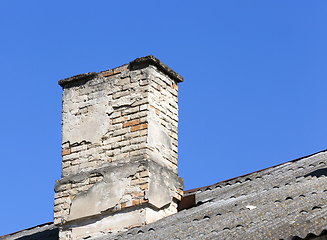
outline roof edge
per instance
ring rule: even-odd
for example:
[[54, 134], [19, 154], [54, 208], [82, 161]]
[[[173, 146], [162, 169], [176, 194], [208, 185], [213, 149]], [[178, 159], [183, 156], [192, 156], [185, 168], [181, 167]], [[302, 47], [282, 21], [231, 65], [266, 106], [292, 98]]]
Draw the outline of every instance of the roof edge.
[[11, 233], [0, 236], [0, 239], [9, 236], [25, 231], [31, 230], [33, 229], [42, 227], [48, 225], [54, 225], [53, 222], [48, 222], [46, 223], [40, 224], [35, 226], [24, 229]]
[[249, 173], [239, 176], [224, 180], [210, 185], [205, 186], [192, 189], [191, 189], [184, 191], [182, 191], [186, 194], [192, 193], [203, 189], [212, 187], [218, 184], [219, 184], [233, 180], [237, 179], [238, 178], [244, 177], [255, 173], [261, 172], [265, 170], [279, 166], [285, 164], [292, 162], [295, 162], [312, 156], [323, 152], [327, 152], [327, 149], [323, 150], [322, 150], [315, 153], [311, 154], [298, 158], [282, 163], [272, 166], [259, 170]]
[[[148, 56], [137, 58], [129, 63], [129, 68], [133, 68], [143, 64], [152, 65], [156, 66], [159, 70], [166, 74], [178, 83], [184, 81], [183, 77], [181, 76], [166, 65], [152, 55], [148, 55]], [[98, 73], [96, 72], [90, 72], [76, 75], [66, 78], [59, 80], [58, 83], [63, 88], [66, 84], [83, 80], [87, 80], [91, 79], [96, 76], [103, 71], [102, 71]], [[112, 68], [115, 69], [117, 68]]]

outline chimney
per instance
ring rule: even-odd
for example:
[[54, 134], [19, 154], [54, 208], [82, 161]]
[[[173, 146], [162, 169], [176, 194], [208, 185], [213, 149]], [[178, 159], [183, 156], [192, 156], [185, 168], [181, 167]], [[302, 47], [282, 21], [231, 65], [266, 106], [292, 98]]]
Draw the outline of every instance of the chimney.
[[59, 227], [59, 239], [80, 239], [102, 235], [150, 223], [177, 212], [177, 204], [183, 193], [183, 179], [178, 176], [177, 165], [178, 88], [177, 83], [182, 82], [183, 78], [153, 56], [146, 56], [135, 60], [123, 66], [97, 73], [93, 72], [78, 75], [60, 80], [59, 85], [63, 88], [62, 107], [62, 133], [61, 137], [62, 155], [62, 170], [61, 179], [56, 181], [55, 186], [54, 215], [54, 224]]

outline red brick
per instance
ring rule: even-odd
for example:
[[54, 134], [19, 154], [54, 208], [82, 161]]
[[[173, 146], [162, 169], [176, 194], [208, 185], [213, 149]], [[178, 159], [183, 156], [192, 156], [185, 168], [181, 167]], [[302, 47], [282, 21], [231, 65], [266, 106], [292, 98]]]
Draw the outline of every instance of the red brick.
[[132, 194], [133, 198], [143, 197], [144, 196], [144, 192], [136, 192], [138, 193], [134, 193]]
[[137, 131], [138, 130], [145, 129], [149, 126], [147, 125], [149, 124], [146, 123], [142, 124], [131, 127], [131, 132]]
[[140, 199], [134, 199], [132, 202], [132, 206], [139, 205], [140, 203]]
[[140, 188], [142, 190], [148, 189], [148, 183], [141, 185]]
[[71, 153], [71, 149], [67, 149], [62, 151], [62, 156], [63, 156], [67, 155]]
[[138, 124], [139, 124], [139, 119], [134, 119], [136, 120], [132, 120], [127, 122], [123, 124], [123, 128], [131, 126]]

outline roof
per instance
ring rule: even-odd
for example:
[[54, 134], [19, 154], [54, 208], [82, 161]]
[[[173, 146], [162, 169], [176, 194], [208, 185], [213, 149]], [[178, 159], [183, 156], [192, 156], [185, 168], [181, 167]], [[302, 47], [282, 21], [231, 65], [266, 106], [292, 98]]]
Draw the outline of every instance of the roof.
[[[123, 239], [243, 239], [276, 239], [280, 240], [315, 239], [316, 235], [322, 237], [318, 239], [327, 239], [327, 149], [320, 152], [275, 166], [208, 186], [196, 189], [185, 191], [185, 198], [195, 199], [194, 205], [177, 213], [147, 225], [116, 233], [112, 233], [105, 236], [90, 239], [96, 240]], [[22, 239], [52, 239], [54, 233], [58, 238], [58, 230], [49, 223], [43, 233], [38, 225], [39, 230], [35, 232], [30, 231], [30, 236], [24, 229], [25, 235]], [[1, 236], [0, 240], [16, 239], [10, 237], [17, 233]], [[41, 236], [46, 233], [51, 237], [39, 238], [32, 238], [36, 236]]]
[[126, 231], [94, 239], [100, 240], [111, 239], [252, 239], [311, 239], [311, 236], [321, 236], [326, 234], [327, 226], [327, 174], [327, 150], [321, 152], [249, 174], [215, 184], [207, 187], [186, 191], [186, 196], [195, 195], [196, 206], [181, 211], [175, 214], [145, 226], [139, 227]]
[[[120, 67], [115, 68], [109, 70], [114, 70], [112, 74], [120, 73], [121, 69], [125, 69], [125, 67], [129, 69], [133, 69], [139, 67], [137, 66], [142, 66], [142, 67], [150, 65], [156, 66], [159, 70], [166, 74], [178, 83], [183, 81], [183, 77], [181, 76], [166, 65], [163, 63], [158, 59], [151, 55], [146, 56], [138, 58]], [[95, 77], [100, 73], [104, 72], [106, 71], [101, 71], [103, 72], [95, 73], [97, 72], [92, 72], [75, 75], [71, 77], [60, 80], [58, 83], [63, 88], [66, 84], [79, 81], [86, 81]]]
[[15, 239], [24, 240], [43, 240], [47, 239], [48, 240], [58, 240], [58, 235], [59, 231], [57, 227], [55, 227], [53, 223], [49, 222], [50, 223], [46, 223], [33, 227], [13, 233], [7, 235], [1, 236], [0, 237], [1, 240], [11, 240]]

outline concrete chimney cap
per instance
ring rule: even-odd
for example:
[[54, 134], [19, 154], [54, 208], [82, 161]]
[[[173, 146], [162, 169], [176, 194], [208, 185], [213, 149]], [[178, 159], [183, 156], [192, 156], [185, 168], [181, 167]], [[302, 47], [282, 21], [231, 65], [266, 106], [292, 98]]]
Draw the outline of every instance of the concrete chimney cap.
[[[128, 67], [131, 69], [135, 68], [139, 65], [147, 64], [148, 65], [152, 65], [156, 66], [159, 70], [166, 74], [178, 83], [183, 81], [183, 77], [181, 76], [166, 65], [152, 55], [148, 55], [148, 56], [138, 58], [130, 62]], [[75, 75], [71, 77], [63, 79], [58, 81], [58, 84], [62, 87], [69, 83], [84, 80], [88, 80], [98, 75], [98, 73], [94, 72], [90, 72], [86, 73]]]

